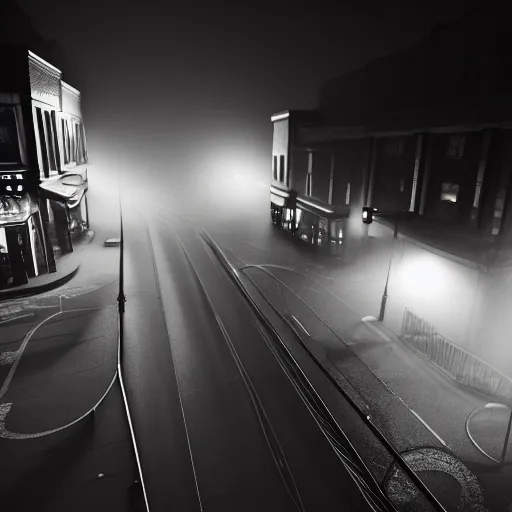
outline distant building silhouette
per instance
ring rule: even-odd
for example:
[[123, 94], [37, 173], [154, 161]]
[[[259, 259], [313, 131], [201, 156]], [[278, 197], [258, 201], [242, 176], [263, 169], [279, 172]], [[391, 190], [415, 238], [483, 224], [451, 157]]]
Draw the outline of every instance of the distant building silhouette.
[[[413, 109], [416, 120], [424, 111], [469, 108], [474, 105], [481, 105], [487, 101], [495, 101], [496, 96], [512, 94], [512, 77], [509, 63], [508, 40], [509, 28], [507, 18], [487, 9], [472, 12], [458, 21], [448, 24], [437, 24], [428, 37], [400, 51], [373, 61], [362, 68], [334, 79], [325, 84], [319, 94], [318, 103], [326, 122], [365, 124], [376, 122], [384, 117], [402, 112], [410, 114]], [[483, 112], [479, 111], [474, 120], [478, 121]], [[424, 115], [432, 117], [431, 112]]]
[[35, 28], [29, 15], [11, 0], [2, 0], [0, 3], [0, 45], [21, 46], [29, 49], [58, 68], [67, 70], [67, 76], [73, 79], [72, 73], [69, 72], [70, 67], [70, 59], [66, 52], [56, 40], [46, 40]]

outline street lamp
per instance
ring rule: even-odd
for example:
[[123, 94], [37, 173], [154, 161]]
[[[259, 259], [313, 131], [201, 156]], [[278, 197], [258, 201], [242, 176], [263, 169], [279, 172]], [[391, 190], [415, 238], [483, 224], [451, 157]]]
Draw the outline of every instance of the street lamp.
[[[364, 224], [371, 224], [374, 217], [387, 216], [394, 217], [394, 227], [393, 242], [397, 238], [399, 221], [406, 211], [394, 212], [381, 212], [372, 207], [363, 207], [362, 212], [362, 219]], [[387, 296], [389, 279], [392, 261], [393, 252], [391, 252], [384, 291], [382, 296], [379, 316], [378, 320], [383, 322], [388, 295]], [[392, 249], [393, 251], [393, 244]]]
[[368, 207], [363, 207], [362, 217], [363, 223], [367, 224], [371, 224], [373, 221], [373, 216], [377, 213], [377, 209], [376, 208]]

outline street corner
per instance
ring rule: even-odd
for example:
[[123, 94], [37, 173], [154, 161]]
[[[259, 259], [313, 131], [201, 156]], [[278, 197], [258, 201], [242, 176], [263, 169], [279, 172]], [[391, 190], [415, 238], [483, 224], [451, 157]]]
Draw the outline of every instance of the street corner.
[[[422, 447], [401, 453], [402, 458], [419, 477], [428, 489], [447, 510], [455, 510], [481, 512], [486, 512], [483, 490], [476, 476], [456, 457], [447, 450], [431, 447]], [[387, 495], [400, 511], [425, 510], [429, 508], [425, 494], [410, 480], [395, 461], [387, 472], [384, 483]]]
[[63, 286], [74, 278], [78, 271], [80, 266], [80, 260], [74, 257], [72, 258], [67, 258], [65, 262], [54, 272], [45, 274], [27, 279], [25, 283], [17, 286], [13, 286], [6, 288], [0, 289], [0, 303], [11, 301], [22, 298], [41, 294], [58, 288]]
[[8, 439], [24, 439], [44, 436], [69, 426], [95, 408], [110, 387], [116, 375], [117, 365], [117, 309], [113, 306], [101, 308], [60, 311], [51, 315], [31, 330], [17, 350], [4, 353], [5, 367], [9, 371], [4, 377], [0, 391], [0, 437]]

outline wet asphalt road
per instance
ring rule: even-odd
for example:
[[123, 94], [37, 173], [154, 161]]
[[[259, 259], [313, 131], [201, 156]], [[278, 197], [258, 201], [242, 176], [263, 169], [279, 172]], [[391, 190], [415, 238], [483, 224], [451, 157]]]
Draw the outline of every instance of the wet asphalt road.
[[[150, 510], [272, 511], [315, 510], [371, 510], [357, 486], [270, 349], [258, 322], [239, 292], [197, 234], [171, 218], [159, 217], [148, 228], [134, 212], [125, 214], [125, 283], [126, 305], [123, 361], [128, 397], [130, 401]], [[339, 407], [339, 399], [324, 380], [322, 384]]]

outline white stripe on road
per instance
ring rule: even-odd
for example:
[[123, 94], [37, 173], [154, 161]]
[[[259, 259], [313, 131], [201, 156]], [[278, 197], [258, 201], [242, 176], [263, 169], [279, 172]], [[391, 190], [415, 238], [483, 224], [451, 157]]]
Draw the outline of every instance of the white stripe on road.
[[447, 445], [445, 441], [425, 422], [413, 409], [409, 409], [423, 424], [438, 440], [438, 441], [446, 447], [447, 447]]
[[308, 332], [297, 318], [293, 315], [291, 315], [294, 320], [308, 336], [310, 336], [309, 332]]

